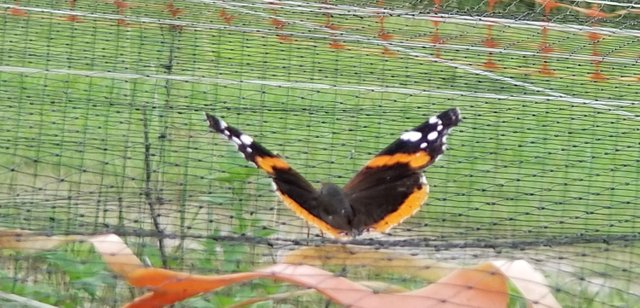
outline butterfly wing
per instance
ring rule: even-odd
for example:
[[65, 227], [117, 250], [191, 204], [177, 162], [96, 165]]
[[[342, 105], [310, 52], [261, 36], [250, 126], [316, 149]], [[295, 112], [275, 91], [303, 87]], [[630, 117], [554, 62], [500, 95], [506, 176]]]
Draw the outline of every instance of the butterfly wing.
[[354, 212], [353, 228], [359, 233], [369, 228], [383, 233], [415, 213], [427, 198], [429, 189], [422, 170], [436, 161], [445, 150], [446, 146], [446, 137], [450, 129], [461, 121], [459, 109], [455, 108], [443, 112], [411, 130], [404, 133], [396, 140], [367, 163], [361, 171], [344, 187], [344, 191]]
[[323, 205], [316, 190], [308, 181], [292, 168], [289, 165], [286, 161], [279, 156], [274, 154], [255, 141], [250, 136], [243, 133], [239, 130], [229, 125], [219, 118], [209, 114], [205, 113], [210, 128], [215, 131], [224, 136], [235, 144], [239, 152], [249, 161], [265, 172], [272, 178], [277, 194], [289, 208], [302, 218], [318, 227], [322, 230], [334, 236], [338, 236], [342, 231], [338, 230], [325, 222], [323, 210]]

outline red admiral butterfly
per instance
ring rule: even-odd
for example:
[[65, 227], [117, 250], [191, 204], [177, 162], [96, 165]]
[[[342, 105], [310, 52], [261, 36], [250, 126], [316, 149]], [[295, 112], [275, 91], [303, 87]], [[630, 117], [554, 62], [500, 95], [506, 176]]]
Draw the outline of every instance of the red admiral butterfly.
[[282, 158], [274, 154], [256, 142], [248, 135], [229, 125], [219, 118], [206, 113], [210, 128], [221, 134], [234, 143], [245, 158], [267, 173], [272, 178], [277, 194], [289, 208], [302, 218], [335, 237], [346, 235], [355, 236], [369, 230], [384, 232], [414, 214], [427, 198], [429, 189], [422, 170], [439, 158], [446, 148], [446, 137], [450, 129], [461, 121], [459, 109], [453, 108], [432, 117], [412, 130], [405, 132], [396, 140], [372, 159], [342, 188], [330, 183], [324, 184], [318, 191]]

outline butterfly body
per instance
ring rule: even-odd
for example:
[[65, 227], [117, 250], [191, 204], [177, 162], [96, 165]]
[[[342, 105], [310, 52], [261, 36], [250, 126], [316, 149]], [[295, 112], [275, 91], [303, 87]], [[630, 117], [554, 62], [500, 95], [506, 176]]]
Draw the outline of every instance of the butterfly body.
[[224, 136], [235, 144], [246, 159], [268, 174], [272, 179], [277, 193], [284, 203], [298, 215], [327, 233], [337, 237], [346, 235], [355, 236], [370, 230], [384, 232], [414, 214], [427, 199], [429, 188], [422, 170], [437, 160], [446, 148], [446, 137], [450, 129], [460, 122], [459, 109], [450, 109], [429, 119], [412, 130], [405, 132], [395, 141], [375, 156], [342, 188], [332, 183], [325, 183], [317, 190], [282, 158], [272, 153], [248, 136], [215, 116], [206, 113], [210, 128]]
[[320, 210], [319, 217], [334, 228], [340, 230], [349, 230], [353, 227], [352, 223], [354, 215], [354, 212], [347, 197], [339, 186], [332, 183], [323, 183], [318, 194], [318, 203]]

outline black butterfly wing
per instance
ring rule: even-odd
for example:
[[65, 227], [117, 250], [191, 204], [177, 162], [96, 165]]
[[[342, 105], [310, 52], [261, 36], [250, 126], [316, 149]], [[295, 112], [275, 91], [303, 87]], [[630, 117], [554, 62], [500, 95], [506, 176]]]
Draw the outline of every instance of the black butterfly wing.
[[265, 172], [272, 178], [277, 194], [287, 206], [299, 216], [324, 231], [334, 236], [338, 236], [342, 231], [337, 229], [326, 223], [327, 219], [322, 202], [319, 197], [319, 193], [308, 181], [292, 168], [289, 165], [286, 161], [279, 156], [274, 154], [255, 141], [252, 137], [229, 125], [219, 118], [209, 114], [205, 113], [210, 128], [222, 135], [235, 144], [239, 152], [249, 161]]
[[450, 129], [461, 121], [459, 109], [455, 108], [443, 112], [431, 118], [412, 130], [405, 132], [396, 140], [367, 163], [361, 171], [343, 188], [354, 213], [352, 224], [355, 231], [361, 232], [367, 229], [371, 229], [383, 233], [414, 214], [427, 199], [429, 190], [427, 182], [422, 173], [423, 169], [430, 165], [442, 155], [446, 147], [446, 137]]

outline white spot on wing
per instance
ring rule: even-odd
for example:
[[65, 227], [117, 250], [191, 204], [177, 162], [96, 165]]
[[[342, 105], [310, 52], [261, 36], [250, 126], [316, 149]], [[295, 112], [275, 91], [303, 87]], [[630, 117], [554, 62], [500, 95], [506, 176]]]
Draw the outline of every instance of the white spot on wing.
[[247, 151], [245, 152], [249, 154], [253, 152], [254, 151], [250, 148], [248, 146], [245, 151]]
[[223, 120], [222, 119], [218, 119], [219, 123], [219, 126], [220, 130], [224, 130], [228, 127], [227, 123]]
[[234, 136], [232, 136], [231, 139], [232, 142], [238, 145], [242, 144], [241, 140]]
[[435, 124], [439, 122], [440, 121], [438, 117], [437, 116], [433, 116], [429, 119], [428, 123], [431, 124]]
[[438, 133], [437, 131], [433, 131], [431, 132], [427, 135], [427, 139], [428, 141], [432, 141], [436, 139], [438, 137]]
[[442, 126], [441, 124], [437, 126], [437, 131], [441, 131], [443, 128], [443, 124]]
[[425, 174], [421, 174], [420, 179], [420, 183], [423, 184], [427, 184], [427, 181], [425, 176], [423, 175]]
[[407, 131], [401, 135], [400, 139], [407, 141], [414, 142], [418, 141], [421, 137], [422, 139], [422, 133], [421, 133], [417, 131]]
[[447, 141], [448, 135], [443, 136], [443, 140], [442, 138], [443, 143], [446, 143]]
[[276, 186], [275, 182], [272, 181], [271, 184], [273, 191], [278, 191], [277, 184]]
[[230, 136], [230, 132], [228, 130], [224, 130], [223, 133], [225, 136], [229, 137]]
[[246, 145], [250, 145], [253, 141], [253, 138], [247, 135], [243, 134], [240, 136], [240, 140]]
[[423, 149], [427, 147], [428, 145], [428, 143], [424, 142], [420, 144], [420, 148]]

